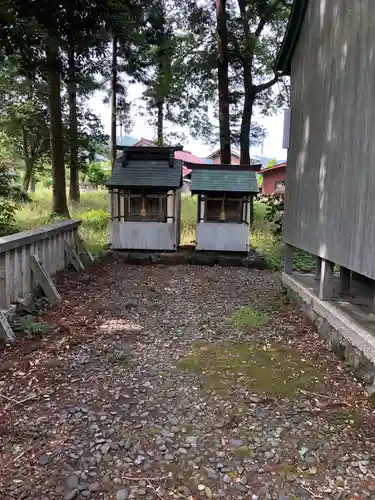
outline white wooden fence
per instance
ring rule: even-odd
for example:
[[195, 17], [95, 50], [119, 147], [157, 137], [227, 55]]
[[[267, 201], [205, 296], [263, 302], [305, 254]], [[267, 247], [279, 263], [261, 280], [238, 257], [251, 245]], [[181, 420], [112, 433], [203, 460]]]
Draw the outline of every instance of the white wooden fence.
[[64, 269], [71, 262], [78, 270], [83, 268], [77, 249], [80, 243], [78, 232], [80, 221], [76, 220], [69, 220], [55, 223], [36, 230], [25, 231], [0, 238], [0, 336], [13, 340], [14, 336], [6, 319], [7, 315], [14, 309], [16, 304], [20, 302], [26, 303], [30, 301], [35, 291], [40, 286], [50, 302], [57, 302], [60, 297], [50, 278], [58, 271]]

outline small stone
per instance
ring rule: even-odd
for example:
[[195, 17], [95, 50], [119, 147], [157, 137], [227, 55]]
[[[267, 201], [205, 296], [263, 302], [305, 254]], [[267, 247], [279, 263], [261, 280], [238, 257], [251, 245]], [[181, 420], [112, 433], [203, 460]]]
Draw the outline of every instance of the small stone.
[[243, 446], [243, 440], [239, 439], [230, 439], [229, 442], [230, 445], [233, 446], [238, 447]]
[[146, 488], [139, 488], [138, 491], [138, 495], [142, 496], [146, 495], [147, 491], [146, 492]]
[[198, 490], [201, 491], [203, 491], [205, 489], [205, 485], [201, 484], [198, 485]]
[[78, 493], [78, 489], [77, 491], [76, 489], [68, 493], [64, 496], [64, 500], [74, 500], [76, 497]]
[[117, 499], [115, 500], [127, 500], [128, 498], [128, 491], [125, 489], [123, 489], [118, 491], [115, 498]]
[[52, 459], [52, 456], [50, 455], [45, 454], [41, 456], [40, 456], [38, 461], [39, 465], [44, 466], [50, 463]]
[[139, 465], [143, 463], [145, 461], [145, 457], [140, 455], [140, 457], [139, 455], [135, 461], [134, 460], [135, 465]]
[[182, 454], [187, 454], [187, 450], [184, 448], [179, 448], [177, 452], [181, 455]]
[[78, 477], [75, 475], [73, 475], [69, 477], [66, 482], [68, 488], [72, 490], [77, 488], [79, 481]]
[[105, 443], [101, 448], [101, 453], [104, 455], [106, 455], [109, 451], [111, 447], [112, 446], [108, 443]]
[[195, 447], [197, 446], [197, 443], [198, 437], [194, 436], [187, 436], [185, 440], [186, 443], [190, 444], [190, 446]]
[[100, 484], [97, 482], [90, 484], [89, 487], [89, 491], [94, 492], [98, 492], [100, 489]]
[[132, 441], [129, 437], [125, 442], [123, 446], [124, 446], [125, 450], [129, 450], [131, 448], [132, 444]]
[[207, 469], [207, 476], [209, 479], [213, 479], [216, 480], [218, 476], [218, 475], [215, 471], [211, 469]]
[[232, 481], [233, 480], [229, 477], [231, 476], [225, 475], [224, 474], [223, 481], [226, 483], [231, 483]]
[[248, 488], [243, 484], [239, 482], [236, 482], [234, 486], [235, 488], [236, 489], [242, 492], [248, 492]]
[[211, 499], [212, 497], [212, 492], [210, 488], [208, 487], [206, 487], [204, 491], [205, 491], [205, 494], [207, 498]]

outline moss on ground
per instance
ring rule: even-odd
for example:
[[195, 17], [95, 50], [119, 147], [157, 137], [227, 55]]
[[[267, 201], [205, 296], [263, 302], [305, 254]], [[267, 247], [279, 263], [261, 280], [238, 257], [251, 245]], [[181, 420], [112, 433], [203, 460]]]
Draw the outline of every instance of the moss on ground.
[[224, 394], [229, 392], [234, 387], [239, 386], [256, 393], [265, 393], [282, 397], [297, 397], [299, 393], [298, 389], [315, 390], [322, 380], [323, 374], [318, 372], [315, 366], [302, 358], [299, 352], [291, 348], [279, 345], [269, 345], [265, 346], [249, 343], [204, 344], [200, 343], [188, 354], [177, 362], [178, 368], [195, 373], [201, 377], [204, 386], [208, 389]]

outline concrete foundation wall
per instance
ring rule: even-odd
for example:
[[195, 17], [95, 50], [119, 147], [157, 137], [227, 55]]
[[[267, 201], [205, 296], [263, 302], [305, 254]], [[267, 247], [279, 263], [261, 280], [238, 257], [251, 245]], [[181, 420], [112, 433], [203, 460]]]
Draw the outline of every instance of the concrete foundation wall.
[[223, 251], [232, 251], [245, 252], [248, 250], [249, 242], [249, 226], [245, 224], [215, 223], [209, 223], [208, 222], [196, 224], [196, 250]]
[[325, 342], [328, 348], [336, 354], [354, 373], [360, 379], [369, 385], [374, 384], [375, 378], [375, 338], [372, 326], [363, 321], [357, 321], [354, 316], [343, 311], [334, 303], [320, 300], [315, 293], [303, 285], [297, 276], [282, 274], [282, 283], [291, 300], [299, 306], [303, 314]]
[[153, 250], [176, 250], [177, 232], [177, 227], [176, 223], [144, 222], [136, 222], [126, 221], [128, 222], [111, 221], [110, 226], [110, 233], [111, 249], [118, 249]]

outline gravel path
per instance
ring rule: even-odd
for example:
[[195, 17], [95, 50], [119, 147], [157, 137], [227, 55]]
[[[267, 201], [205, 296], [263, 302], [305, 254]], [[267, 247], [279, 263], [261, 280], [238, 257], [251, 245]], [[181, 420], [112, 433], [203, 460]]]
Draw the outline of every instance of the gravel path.
[[374, 420], [363, 389], [325, 348], [292, 308], [281, 300], [278, 274], [235, 268], [184, 266], [169, 267], [159, 266], [133, 267], [116, 262], [97, 266], [87, 273], [66, 275], [58, 280], [63, 299], [62, 305], [40, 312], [39, 321], [52, 326], [53, 332], [31, 336], [0, 352], [0, 499], [31, 499], [195, 499], [215, 498], [264, 500], [329, 499], [375, 499]]

